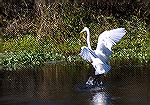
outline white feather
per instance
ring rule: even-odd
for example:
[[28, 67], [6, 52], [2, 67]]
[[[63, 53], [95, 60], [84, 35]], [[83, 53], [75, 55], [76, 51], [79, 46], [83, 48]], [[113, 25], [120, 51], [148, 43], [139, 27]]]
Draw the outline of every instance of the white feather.
[[111, 52], [111, 47], [114, 45], [126, 34], [125, 29], [126, 28], [116, 28], [118, 29], [114, 29], [109, 31], [105, 31], [101, 34], [100, 35], [98, 39], [98, 43], [97, 46], [96, 51], [102, 51], [106, 53], [108, 52], [104, 50], [106, 50], [106, 48], [110, 50]]
[[87, 60], [87, 61], [91, 62], [91, 57], [89, 52], [88, 47], [84, 46], [82, 48], [81, 46], [81, 51], [79, 55], [85, 60]]

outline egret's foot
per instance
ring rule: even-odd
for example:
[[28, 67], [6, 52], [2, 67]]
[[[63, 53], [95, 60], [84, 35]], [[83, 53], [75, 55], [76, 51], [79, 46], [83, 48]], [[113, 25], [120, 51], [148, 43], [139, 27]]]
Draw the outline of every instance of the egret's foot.
[[91, 88], [98, 87], [103, 87], [105, 82], [104, 79], [105, 75], [103, 74], [99, 74], [101, 75], [95, 75], [94, 78], [91, 76], [89, 78], [86, 83], [85, 88], [89, 88], [87, 89]]
[[89, 85], [87, 86], [91, 85], [91, 86], [95, 84], [93, 84], [94, 78], [91, 76], [90, 76], [86, 83], [86, 85]]
[[104, 74], [99, 74], [101, 75], [95, 75], [95, 78], [93, 83], [97, 86], [101, 86], [99, 87], [103, 86], [104, 80], [104, 76], [105, 78]]

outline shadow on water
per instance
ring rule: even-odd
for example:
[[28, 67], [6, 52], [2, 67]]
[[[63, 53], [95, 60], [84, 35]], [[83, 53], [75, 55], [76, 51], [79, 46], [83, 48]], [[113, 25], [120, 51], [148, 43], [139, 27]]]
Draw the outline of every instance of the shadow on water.
[[92, 89], [85, 91], [77, 91], [76, 87], [85, 84], [88, 77], [89, 70], [91, 70], [91, 67], [80, 62], [71, 64], [60, 62], [59, 63], [47, 64], [43, 67], [41, 69], [33, 70], [6, 71], [0, 71], [0, 104], [3, 105], [149, 105], [150, 103], [150, 81], [149, 83], [150, 78], [149, 71], [147, 66], [133, 67], [126, 66], [124, 65], [116, 68], [112, 66], [112, 70], [106, 78], [106, 83], [107, 85], [100, 89]]

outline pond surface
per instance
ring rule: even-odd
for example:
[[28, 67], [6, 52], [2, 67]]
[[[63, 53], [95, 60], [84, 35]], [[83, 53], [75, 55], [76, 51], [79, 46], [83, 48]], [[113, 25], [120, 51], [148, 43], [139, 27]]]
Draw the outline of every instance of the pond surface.
[[69, 64], [60, 62], [58, 63], [48, 64], [41, 68], [34, 70], [30, 70], [8, 71], [0, 71], [0, 105], [150, 105], [150, 82], [149, 67], [130, 67], [124, 65], [116, 68], [112, 67], [112, 71], [106, 77], [105, 85], [102, 89], [88, 90], [79, 90], [78, 87], [84, 85], [87, 79], [90, 74], [89, 72], [92, 68], [91, 66], [80, 63]]

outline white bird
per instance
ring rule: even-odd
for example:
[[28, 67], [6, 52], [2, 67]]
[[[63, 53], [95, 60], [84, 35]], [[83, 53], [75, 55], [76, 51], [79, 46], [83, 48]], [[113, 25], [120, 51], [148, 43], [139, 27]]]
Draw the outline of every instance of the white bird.
[[91, 48], [90, 41], [90, 32], [88, 28], [87, 27], [83, 27], [85, 28], [80, 32], [86, 32], [87, 34], [87, 47], [85, 46], [81, 47], [81, 51], [79, 55], [85, 60], [86, 60], [92, 63], [92, 64], [95, 69], [95, 75], [105, 74], [110, 70], [109, 59], [112, 53], [112, 49], [111, 51], [112, 46], [116, 44], [125, 34], [126, 32], [125, 28], [119, 28], [108, 31], [103, 31], [105, 32], [101, 33], [98, 39], [98, 41], [97, 45], [96, 50], [92, 50]]

